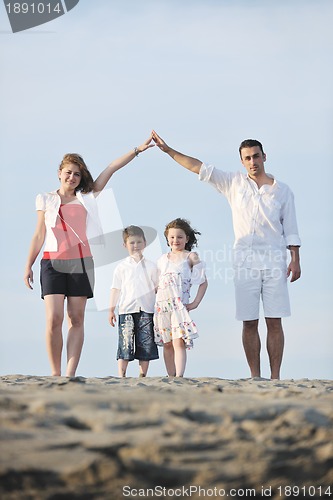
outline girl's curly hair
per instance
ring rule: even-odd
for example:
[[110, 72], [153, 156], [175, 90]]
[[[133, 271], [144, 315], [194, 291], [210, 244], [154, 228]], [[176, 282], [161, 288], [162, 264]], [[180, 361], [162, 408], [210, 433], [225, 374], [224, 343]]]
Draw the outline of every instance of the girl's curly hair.
[[198, 245], [196, 235], [201, 235], [201, 233], [192, 228], [189, 221], [181, 218], [177, 218], [166, 225], [164, 233], [166, 239], [168, 244], [168, 233], [169, 229], [173, 228], [178, 229], [182, 229], [185, 233], [188, 238], [185, 248], [187, 251], [191, 251], [193, 247]]

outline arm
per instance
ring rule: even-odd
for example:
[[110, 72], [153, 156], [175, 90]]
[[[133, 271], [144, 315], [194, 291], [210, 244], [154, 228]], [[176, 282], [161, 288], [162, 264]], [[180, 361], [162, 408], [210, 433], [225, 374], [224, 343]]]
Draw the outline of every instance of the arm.
[[93, 191], [96, 197], [102, 191], [114, 173], [126, 165], [136, 157], [140, 153], [154, 146], [154, 144], [151, 144], [152, 136], [150, 136], [143, 144], [132, 150], [110, 163], [108, 167], [104, 170], [101, 173], [97, 178], [94, 183], [94, 187]]
[[37, 225], [34, 233], [31, 242], [26, 265], [24, 275], [24, 282], [28, 288], [33, 289], [32, 285], [33, 283], [33, 274], [32, 267], [44, 243], [45, 239], [46, 230], [44, 212], [39, 210], [37, 212]]
[[301, 274], [300, 261], [299, 251], [299, 247], [290, 245], [288, 248], [290, 250], [291, 258], [287, 271], [287, 277], [289, 277], [291, 273], [291, 278], [290, 282], [293, 282], [300, 278]]
[[158, 285], [159, 280], [160, 272], [157, 267], [156, 265], [155, 265], [152, 272], [151, 278], [154, 285], [155, 294], [157, 293]]
[[[208, 286], [208, 282], [206, 276], [204, 281], [199, 285], [195, 299], [190, 303], [186, 305], [187, 310], [189, 311], [197, 308], [201, 302], [206, 292]], [[195, 265], [197, 265], [201, 262], [199, 257], [197, 253], [195, 252], [191, 252], [189, 256], [189, 261], [192, 268], [192, 270]]]
[[114, 327], [116, 323], [116, 318], [115, 309], [119, 299], [120, 291], [119, 289], [113, 288], [111, 289], [110, 298], [109, 317], [109, 323], [110, 323], [112, 327]]
[[192, 157], [183, 154], [169, 147], [164, 141], [161, 137], [160, 138], [154, 130], [152, 133], [152, 137], [155, 143], [162, 151], [166, 153], [178, 163], [187, 169], [199, 175], [199, 173], [202, 163], [201, 161]]
[[204, 282], [199, 285], [197, 293], [195, 299], [190, 303], [186, 305], [187, 310], [190, 311], [197, 308], [202, 300], [205, 294], [208, 287], [208, 283], [207, 278]]
[[301, 241], [299, 237], [296, 217], [296, 213], [294, 201], [294, 196], [291, 190], [288, 188], [286, 195], [286, 201], [283, 206], [282, 219], [283, 229], [286, 245], [290, 252], [291, 258], [287, 271], [287, 277], [291, 276], [290, 282], [293, 282], [300, 278], [301, 272], [300, 263], [299, 248], [301, 244]]

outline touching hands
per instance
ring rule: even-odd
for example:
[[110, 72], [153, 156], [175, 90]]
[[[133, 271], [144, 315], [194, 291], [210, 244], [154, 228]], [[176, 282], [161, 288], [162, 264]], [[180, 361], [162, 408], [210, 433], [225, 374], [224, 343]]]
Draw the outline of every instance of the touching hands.
[[151, 142], [153, 141], [153, 138], [152, 133], [147, 140], [141, 145], [137, 147], [137, 152], [140, 153], [150, 148], [155, 146], [155, 143]]
[[157, 133], [153, 130], [152, 133], [152, 138], [156, 145], [157, 146], [164, 152], [168, 152], [170, 149], [169, 147], [164, 141], [161, 137], [159, 137]]

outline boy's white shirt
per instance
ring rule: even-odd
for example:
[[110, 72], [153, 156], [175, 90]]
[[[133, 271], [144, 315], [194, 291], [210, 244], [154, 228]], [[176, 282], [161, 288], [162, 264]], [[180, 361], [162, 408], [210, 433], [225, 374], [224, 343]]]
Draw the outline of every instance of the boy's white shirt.
[[111, 288], [120, 290], [118, 309], [118, 314], [128, 314], [143, 311], [147, 313], [154, 313], [155, 295], [155, 291], [158, 281], [156, 264], [148, 260], [144, 257], [137, 263], [133, 257], [129, 256], [116, 266], [114, 273]]

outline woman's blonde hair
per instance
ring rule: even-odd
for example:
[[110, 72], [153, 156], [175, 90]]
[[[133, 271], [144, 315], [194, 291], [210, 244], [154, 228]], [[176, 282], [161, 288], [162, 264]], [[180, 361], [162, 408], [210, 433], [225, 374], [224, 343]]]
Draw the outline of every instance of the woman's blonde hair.
[[76, 189], [76, 191], [81, 191], [84, 195], [92, 191], [94, 187], [94, 182], [92, 177], [83, 159], [80, 155], [73, 153], [65, 154], [59, 167], [59, 170], [62, 170], [66, 165], [71, 163], [76, 165], [79, 167], [81, 175], [81, 179], [80, 183]]

